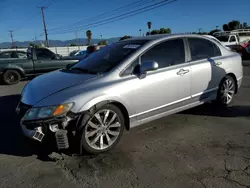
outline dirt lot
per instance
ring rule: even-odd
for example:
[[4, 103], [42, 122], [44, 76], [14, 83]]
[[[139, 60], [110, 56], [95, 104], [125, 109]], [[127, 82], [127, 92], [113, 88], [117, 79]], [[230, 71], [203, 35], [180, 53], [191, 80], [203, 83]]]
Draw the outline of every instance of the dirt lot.
[[244, 66], [244, 81], [239, 93], [235, 99], [233, 106], [227, 109], [216, 108], [208, 104], [141, 126], [125, 133], [120, 143], [115, 149], [110, 152], [96, 156], [85, 156], [81, 157], [61, 155], [54, 153], [48, 158], [39, 158], [39, 145], [29, 144], [22, 135], [19, 126], [19, 121], [15, 115], [15, 107], [19, 99], [19, 94], [25, 82], [12, 86], [0, 86], [0, 124], [1, 128], [0, 135], [0, 187], [66, 187], [112, 187], [116, 188], [125, 187], [191, 187], [220, 187], [250, 187], [250, 66]]

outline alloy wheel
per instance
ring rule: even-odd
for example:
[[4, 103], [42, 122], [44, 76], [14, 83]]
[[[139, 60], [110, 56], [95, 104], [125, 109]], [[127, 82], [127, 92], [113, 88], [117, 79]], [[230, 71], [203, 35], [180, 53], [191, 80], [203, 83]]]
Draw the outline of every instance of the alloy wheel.
[[90, 119], [87, 123], [85, 127], [85, 139], [87, 143], [92, 149], [99, 150], [104, 150], [113, 145], [118, 138], [121, 133], [122, 129], [121, 128], [121, 121], [118, 115], [113, 111], [109, 109], [104, 109], [95, 113]]
[[220, 99], [223, 104], [228, 104], [232, 101], [235, 91], [235, 85], [233, 80], [231, 79], [225, 79], [225, 80], [222, 85], [220, 92]]

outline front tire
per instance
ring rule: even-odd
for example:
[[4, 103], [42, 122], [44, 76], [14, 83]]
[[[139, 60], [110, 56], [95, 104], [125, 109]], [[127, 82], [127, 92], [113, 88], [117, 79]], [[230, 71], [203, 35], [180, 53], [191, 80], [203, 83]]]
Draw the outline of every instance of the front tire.
[[2, 76], [3, 82], [8, 85], [12, 85], [16, 84], [21, 80], [21, 76], [18, 71], [14, 70], [8, 70], [4, 72]]
[[81, 145], [82, 149], [86, 151], [91, 154], [96, 154], [104, 152], [109, 150], [113, 148], [120, 140], [124, 130], [125, 124], [125, 120], [123, 114], [120, 109], [116, 106], [112, 104], [106, 104], [101, 107], [100, 108], [95, 110], [89, 117], [87, 121], [83, 119], [84, 127], [82, 128]]
[[224, 77], [220, 84], [219, 89], [217, 95], [217, 102], [222, 105], [225, 106], [227, 106], [231, 104], [233, 100], [235, 93], [236, 89], [236, 85], [235, 81], [231, 76], [227, 75], [228, 76]]

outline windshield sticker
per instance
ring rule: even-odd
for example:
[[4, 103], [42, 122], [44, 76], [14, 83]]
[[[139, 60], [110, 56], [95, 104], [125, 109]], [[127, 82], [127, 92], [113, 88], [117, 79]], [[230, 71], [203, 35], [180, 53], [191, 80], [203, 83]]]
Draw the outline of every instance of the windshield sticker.
[[140, 45], [132, 44], [127, 44], [129, 45], [125, 45], [123, 48], [136, 49], [139, 47], [140, 47]]

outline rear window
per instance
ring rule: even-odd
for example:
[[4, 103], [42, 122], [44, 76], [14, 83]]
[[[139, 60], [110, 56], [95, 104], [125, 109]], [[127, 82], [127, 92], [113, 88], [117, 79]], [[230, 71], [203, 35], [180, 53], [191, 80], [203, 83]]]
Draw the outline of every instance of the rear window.
[[221, 52], [217, 45], [216, 45], [208, 40], [199, 38], [189, 38], [188, 40], [190, 48], [191, 53], [191, 57], [193, 61], [198, 60], [214, 57], [219, 56], [221, 56]]

